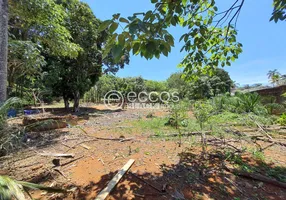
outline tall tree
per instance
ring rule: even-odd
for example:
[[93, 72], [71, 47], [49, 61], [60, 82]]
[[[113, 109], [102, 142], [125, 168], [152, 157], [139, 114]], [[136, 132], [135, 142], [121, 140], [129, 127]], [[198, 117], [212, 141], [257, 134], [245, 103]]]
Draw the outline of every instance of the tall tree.
[[65, 27], [71, 34], [71, 42], [76, 44], [82, 49], [79, 52], [77, 57], [73, 58], [69, 58], [61, 56], [51, 56], [48, 60], [49, 64], [45, 69], [48, 74], [49, 83], [56, 96], [63, 96], [65, 103], [65, 107], [68, 108], [68, 100], [74, 100], [73, 110], [78, 112], [79, 106], [79, 100], [89, 89], [93, 87], [96, 82], [102, 74], [103, 64], [109, 66], [104, 70], [115, 73], [119, 68], [124, 66], [125, 63], [128, 63], [128, 55], [124, 55], [116, 62], [113, 61], [113, 55], [109, 54], [103, 61], [102, 57], [102, 53], [101, 53], [105, 43], [109, 36], [106, 32], [98, 32], [98, 28], [101, 22], [98, 18], [96, 18], [91, 9], [87, 4], [78, 0], [60, 0], [56, 2], [66, 10]]
[[43, 55], [56, 56], [65, 56], [68, 58], [72, 58], [77, 57], [81, 48], [76, 44], [71, 41], [71, 35], [69, 31], [65, 26], [66, 10], [61, 6], [56, 4], [54, 0], [9, 0], [9, 26], [8, 71], [8, 79], [10, 95], [23, 97], [23, 93], [25, 92], [24, 99], [29, 100], [35, 90], [39, 90], [39, 88], [44, 89], [42, 82], [42, 68], [46, 63]]
[[8, 43], [8, 0], [0, 0], [0, 103], [6, 100], [7, 96], [7, 63]]
[[274, 87], [276, 83], [277, 86], [279, 83], [280, 78], [281, 74], [279, 73], [277, 69], [273, 69], [275, 70], [269, 70], [269, 72], [267, 73], [269, 81], [273, 84]]

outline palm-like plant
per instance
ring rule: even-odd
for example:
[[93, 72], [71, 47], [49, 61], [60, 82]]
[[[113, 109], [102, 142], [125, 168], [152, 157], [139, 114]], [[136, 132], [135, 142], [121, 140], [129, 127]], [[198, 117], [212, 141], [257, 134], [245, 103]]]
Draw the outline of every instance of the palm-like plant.
[[241, 109], [248, 113], [249, 112], [253, 112], [255, 111], [255, 107], [259, 104], [260, 104], [260, 96], [256, 93], [249, 93], [243, 94], [243, 93], [238, 95]]
[[273, 69], [275, 70], [269, 70], [269, 72], [267, 73], [269, 81], [273, 84], [273, 87], [275, 84], [278, 85], [280, 78], [281, 74], [276, 70], [278, 69]]
[[31, 183], [22, 181], [17, 181], [12, 179], [7, 176], [0, 176], [0, 200], [9, 200], [13, 199], [20, 200], [26, 200], [24, 192], [27, 192], [28, 196], [32, 199], [29, 193], [27, 191], [26, 188], [34, 189], [38, 189], [43, 190], [50, 192], [65, 192], [64, 190], [56, 188], [48, 187], [42, 185], [36, 184]]

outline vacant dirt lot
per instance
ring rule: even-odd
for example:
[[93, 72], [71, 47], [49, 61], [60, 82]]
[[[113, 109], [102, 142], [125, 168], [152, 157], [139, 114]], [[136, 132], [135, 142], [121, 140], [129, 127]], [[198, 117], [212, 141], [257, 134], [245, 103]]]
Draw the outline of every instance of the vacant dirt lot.
[[[208, 156], [201, 156], [201, 148], [197, 142], [201, 138], [196, 135], [188, 137], [183, 137], [183, 144], [179, 147], [177, 138], [161, 136], [151, 128], [140, 126], [140, 122], [153, 120], [157, 118], [163, 118], [169, 115], [166, 110], [130, 109], [122, 111], [108, 111], [101, 105], [82, 109], [82, 114], [78, 118], [78, 126], [37, 133], [29, 133], [23, 149], [0, 158], [1, 167], [6, 174], [18, 180], [22, 180], [65, 188], [69, 191], [65, 194], [49, 194], [39, 191], [31, 191], [32, 196], [36, 199], [94, 199], [97, 195], [108, 183], [120, 168], [130, 159], [135, 159], [135, 163], [112, 192], [107, 199], [152, 199], [156, 200], [165, 199], [276, 199], [285, 199], [286, 195], [285, 189], [263, 182], [238, 176], [225, 169], [224, 165], [233, 167], [237, 166], [220, 155], [221, 146], [213, 145], [208, 145]], [[246, 166], [259, 167], [261, 174], [268, 175], [272, 168], [280, 167], [286, 178], [285, 169], [286, 164], [285, 147], [278, 145], [272, 145], [265, 150], [265, 157], [263, 161], [254, 159], [252, 154], [248, 153], [243, 154], [240, 161]], [[62, 115], [66, 114], [63, 109], [47, 109], [46, 115]], [[52, 153], [73, 154], [71, 158], [59, 157], [57, 161], [53, 156], [44, 156], [43, 153], [48, 154]], [[253, 144], [234, 142], [229, 143], [237, 148], [242, 145], [249, 146]], [[165, 127], [168, 134], [177, 133], [175, 129]], [[10, 124], [16, 123], [21, 124], [21, 119], [9, 120]], [[285, 141], [285, 134], [276, 136], [281, 141]], [[264, 148], [270, 143], [256, 142]], [[151, 111], [153, 118], [145, 118]], [[58, 166], [54, 166], [56, 162], [60, 162]], [[211, 139], [212, 135], [207, 137]]]

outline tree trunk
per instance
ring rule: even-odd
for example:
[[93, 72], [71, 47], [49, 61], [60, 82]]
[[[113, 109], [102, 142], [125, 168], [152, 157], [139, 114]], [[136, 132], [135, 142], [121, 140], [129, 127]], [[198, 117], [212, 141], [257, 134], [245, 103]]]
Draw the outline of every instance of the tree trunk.
[[63, 96], [65, 108], [67, 110], [69, 110], [69, 98], [64, 94]]
[[77, 90], [74, 94], [74, 100], [73, 111], [75, 112], [79, 112], [79, 108], [80, 94]]
[[6, 100], [7, 96], [7, 63], [8, 43], [8, 0], [0, 0], [0, 102], [2, 102]]

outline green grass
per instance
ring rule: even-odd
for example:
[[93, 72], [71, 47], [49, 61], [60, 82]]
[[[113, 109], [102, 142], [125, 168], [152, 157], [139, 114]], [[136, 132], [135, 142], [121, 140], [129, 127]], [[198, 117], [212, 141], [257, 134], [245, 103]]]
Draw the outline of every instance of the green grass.
[[[257, 126], [254, 121], [250, 119], [248, 115], [244, 114], [240, 114], [228, 112], [224, 112], [217, 115], [212, 116], [204, 125], [203, 129], [207, 131], [209, 130], [213, 130], [213, 134], [218, 136], [225, 133], [224, 126], [221, 125], [227, 124], [225, 125], [245, 126], [255, 127]], [[156, 117], [152, 118], [145, 119], [141, 118], [141, 119], [131, 122], [133, 127], [139, 128], [141, 131], [146, 132], [153, 134], [157, 136], [161, 136], [163, 137], [169, 133], [175, 133], [179, 132], [173, 127], [168, 125], [164, 125], [168, 122], [169, 117]], [[200, 127], [195, 118], [188, 118], [186, 127], [180, 127], [181, 133], [192, 132], [200, 131]], [[251, 117], [261, 124], [266, 125], [272, 124], [273, 122], [272, 118], [268, 116], [257, 116], [251, 115]]]
[[[241, 126], [248, 126], [255, 127], [257, 126], [255, 122], [253, 122], [255, 121], [259, 123], [265, 125], [272, 125], [275, 121], [275, 119], [271, 116], [265, 115], [267, 116], [261, 115], [256, 115], [251, 113], [245, 114], [232, 113], [227, 111], [224, 112], [210, 117], [209, 122], [211, 124], [217, 125], [221, 124], [225, 124]], [[252, 119], [251, 118], [255, 119], [254, 120], [254, 121]]]
[[[170, 134], [178, 133], [178, 130], [173, 127], [169, 125], [165, 125], [168, 121], [168, 117], [155, 117], [157, 118], [144, 119], [140, 119], [136, 121], [131, 122], [131, 125], [136, 128], [139, 128], [141, 131], [151, 133], [157, 136], [161, 136], [164, 137], [165, 135]], [[185, 127], [180, 127], [181, 132], [183, 133], [187, 132], [198, 131], [199, 129], [199, 125], [197, 124], [195, 119], [188, 119], [187, 122], [187, 126]]]
[[168, 127], [164, 125], [167, 121], [167, 118], [153, 118], [149, 119], [140, 119], [136, 121], [134, 121], [132, 125], [135, 127], [141, 128], [142, 130], [147, 131], [147, 130], [154, 131], [168, 130]]

